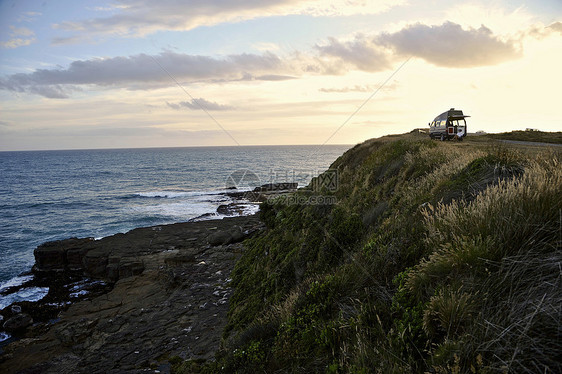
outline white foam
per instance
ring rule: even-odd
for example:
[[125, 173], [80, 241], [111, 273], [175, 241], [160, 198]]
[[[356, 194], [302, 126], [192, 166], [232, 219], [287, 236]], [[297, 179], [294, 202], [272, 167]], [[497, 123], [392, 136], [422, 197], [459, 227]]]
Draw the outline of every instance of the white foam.
[[134, 196], [150, 198], [173, 198], [193, 196], [200, 193], [191, 192], [177, 191], [148, 191], [150, 192], [145, 192], [135, 193]]
[[259, 212], [260, 206], [259, 204], [254, 204], [250, 203], [248, 204], [241, 204], [243, 207], [242, 214], [240, 215], [251, 215], [255, 214]]
[[196, 222], [210, 220], [220, 220], [228, 216], [224, 215], [223, 215], [216, 213], [210, 213], [208, 214], [203, 214], [196, 217], [194, 217], [189, 221]]
[[235, 213], [228, 215], [218, 214], [220, 213], [203, 214], [192, 219], [195, 222], [199, 221], [212, 220], [221, 219], [229, 217], [244, 216], [253, 215], [259, 211], [259, 204], [249, 203], [246, 204], [240, 203], [236, 206], [241, 209], [239, 214]]
[[27, 275], [23, 276], [17, 276], [6, 281], [0, 283], [0, 292], [2, 292], [11, 287], [19, 286], [33, 279], [34, 275]]
[[100, 280], [92, 280], [88, 278], [83, 280], [64, 286], [69, 288], [69, 291], [73, 292], [82, 290], [85, 288], [90, 287], [96, 285], [105, 285], [105, 282]]
[[193, 201], [187, 202], [170, 203], [155, 205], [142, 206], [130, 207], [129, 210], [135, 213], [139, 213], [143, 215], [153, 215], [183, 219], [187, 219], [207, 213], [214, 212], [218, 206], [209, 202], [198, 202]]
[[[225, 190], [189, 191], [158, 191], [140, 192], [135, 194], [136, 196], [151, 197], [158, 197], [158, 201], [148, 199], [143, 203], [132, 203], [124, 207], [124, 211], [140, 216], [151, 216], [162, 217], [179, 221], [196, 220], [196, 221], [214, 219], [221, 219], [227, 216], [217, 213], [217, 208], [222, 205], [231, 203], [236, 200], [226, 194], [230, 192], [241, 192], [248, 191], [248, 188], [235, 190]], [[248, 202], [247, 204], [242, 204], [243, 208], [237, 215], [251, 215], [256, 213], [259, 209], [259, 205]]]
[[72, 298], [76, 298], [83, 295], [86, 295], [90, 292], [86, 290], [81, 290], [79, 291], [70, 293], [69, 297], [70, 296]]
[[28, 301], [33, 302], [38, 301], [45, 297], [48, 293], [49, 289], [48, 287], [31, 287], [27, 288], [24, 288], [15, 293], [4, 296], [0, 300], [0, 310], [14, 303], [24, 301]]
[[173, 218], [183, 220], [194, 218], [209, 213], [214, 213], [220, 204], [227, 204], [233, 201], [229, 196], [218, 194], [200, 194], [196, 195], [186, 196], [185, 198], [167, 199], [160, 200], [149, 205], [145, 204], [141, 205], [131, 205], [125, 209], [137, 214], [144, 215], [153, 215]]
[[236, 189], [209, 190], [191, 191], [171, 191], [161, 190], [142, 192], [134, 193], [133, 195], [138, 197], [155, 198], [167, 198], [171, 199], [180, 198], [200, 196], [218, 195], [222, 195], [227, 193], [238, 192], [247, 192], [252, 189], [248, 187]]
[[47, 303], [44, 305], [59, 307], [61, 307], [65, 305], [69, 305], [73, 302], [67, 301], [66, 302], [52, 303]]
[[7, 340], [11, 338], [11, 335], [9, 334], [4, 332], [0, 332], [0, 342]]

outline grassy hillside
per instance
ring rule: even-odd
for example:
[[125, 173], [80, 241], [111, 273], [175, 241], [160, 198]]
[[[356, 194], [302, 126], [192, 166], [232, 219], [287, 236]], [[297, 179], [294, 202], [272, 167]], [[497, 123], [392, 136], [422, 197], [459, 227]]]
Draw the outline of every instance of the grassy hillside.
[[537, 142], [549, 143], [558, 144], [562, 144], [562, 132], [553, 132], [531, 131], [514, 131], [510, 132], [493, 134], [488, 134], [485, 136], [492, 139], [501, 140], [512, 140], [516, 141]]
[[411, 134], [370, 140], [352, 148], [331, 165], [338, 173], [338, 188], [332, 191], [327, 174], [312, 181], [307, 190], [263, 204], [260, 214], [268, 227], [265, 233], [246, 242], [247, 249], [234, 271], [233, 280], [236, 290], [231, 302], [224, 347], [216, 362], [201, 366], [190, 361], [177, 367], [179, 372], [204, 372], [383, 373], [426, 372], [441, 373], [562, 372], [558, 354], [562, 349], [561, 303], [562, 219], [562, 155], [550, 152], [537, 154], [467, 141], [460, 143], [433, 141]]

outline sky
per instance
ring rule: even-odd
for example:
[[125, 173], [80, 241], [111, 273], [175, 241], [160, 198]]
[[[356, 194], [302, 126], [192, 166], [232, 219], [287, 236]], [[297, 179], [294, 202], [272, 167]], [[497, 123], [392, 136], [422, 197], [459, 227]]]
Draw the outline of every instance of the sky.
[[544, 131], [562, 131], [560, 103], [562, 82], [562, 0], [519, 1], [515, 0], [459, 1], [417, 0], [181, 0], [41, 1], [0, 1], [0, 151], [25, 150], [288, 144], [353, 144], [375, 137], [423, 128], [439, 114], [453, 107], [468, 115], [468, 131], [499, 132], [532, 128]]

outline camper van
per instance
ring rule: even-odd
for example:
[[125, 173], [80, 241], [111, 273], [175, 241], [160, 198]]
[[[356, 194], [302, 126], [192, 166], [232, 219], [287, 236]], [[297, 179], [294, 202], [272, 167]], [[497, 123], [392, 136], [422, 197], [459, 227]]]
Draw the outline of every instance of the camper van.
[[467, 133], [467, 128], [465, 118], [471, 116], [464, 115], [462, 110], [451, 109], [441, 114], [434, 119], [433, 122], [429, 123], [429, 136], [433, 139], [439, 139], [442, 141], [452, 139], [463, 140]]

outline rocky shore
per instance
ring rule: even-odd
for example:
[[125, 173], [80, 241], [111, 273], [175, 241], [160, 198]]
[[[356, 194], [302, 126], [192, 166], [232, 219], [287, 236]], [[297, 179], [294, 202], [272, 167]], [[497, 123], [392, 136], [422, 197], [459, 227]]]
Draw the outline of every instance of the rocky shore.
[[134, 229], [126, 234], [118, 234], [98, 240], [92, 238], [70, 239], [46, 243], [35, 249], [34, 279], [22, 286], [49, 287], [49, 294], [40, 301], [19, 303], [16, 308], [8, 307], [0, 312], [11, 333], [14, 337], [10, 343], [2, 347], [0, 358], [0, 372], [5, 373], [111, 373], [169, 372], [173, 359], [212, 359], [219, 346], [226, 316], [231, 289], [229, 275], [243, 250], [240, 241], [264, 228], [256, 215], [251, 215]]

